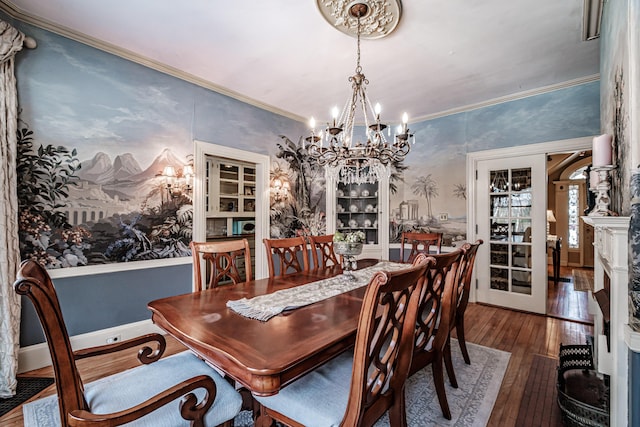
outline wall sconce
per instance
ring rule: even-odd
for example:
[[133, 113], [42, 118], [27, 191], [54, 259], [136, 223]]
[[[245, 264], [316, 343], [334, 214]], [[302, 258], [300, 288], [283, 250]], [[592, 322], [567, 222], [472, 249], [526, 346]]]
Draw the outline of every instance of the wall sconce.
[[272, 182], [271, 189], [272, 187], [272, 193], [274, 197], [274, 200], [278, 202], [287, 199], [289, 195], [290, 189], [290, 185], [287, 179], [275, 178]]
[[193, 167], [190, 165], [185, 165], [182, 170], [176, 171], [175, 167], [169, 165], [165, 167], [160, 175], [164, 180], [164, 184], [170, 197], [178, 197], [185, 192], [190, 192], [192, 189], [192, 182], [194, 175]]

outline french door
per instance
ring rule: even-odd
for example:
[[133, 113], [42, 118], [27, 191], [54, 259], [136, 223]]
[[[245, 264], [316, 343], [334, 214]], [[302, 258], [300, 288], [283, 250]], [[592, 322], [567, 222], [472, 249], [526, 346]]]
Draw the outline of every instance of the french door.
[[477, 301], [516, 309], [544, 314], [546, 310], [547, 276], [545, 213], [546, 205], [546, 183], [545, 154], [532, 155], [477, 161], [476, 200], [477, 236], [485, 241], [483, 250], [479, 251], [476, 262], [477, 280]]

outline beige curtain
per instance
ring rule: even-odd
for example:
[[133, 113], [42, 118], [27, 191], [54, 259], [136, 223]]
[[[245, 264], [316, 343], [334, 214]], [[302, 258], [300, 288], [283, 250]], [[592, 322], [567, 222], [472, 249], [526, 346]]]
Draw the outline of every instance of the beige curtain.
[[4, 21], [0, 20], [0, 243], [0, 397], [10, 397], [15, 394], [18, 363], [20, 312], [20, 298], [13, 290], [12, 285], [15, 279], [20, 260], [18, 236], [18, 204], [16, 188], [17, 124], [17, 103], [16, 82], [14, 72], [14, 56], [24, 45], [35, 48], [35, 42]]

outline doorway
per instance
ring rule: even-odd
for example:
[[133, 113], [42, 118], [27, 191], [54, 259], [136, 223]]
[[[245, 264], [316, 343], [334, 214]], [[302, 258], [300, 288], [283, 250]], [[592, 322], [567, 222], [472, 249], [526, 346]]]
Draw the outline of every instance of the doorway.
[[544, 216], [546, 195], [545, 188], [545, 154], [512, 157], [478, 161], [477, 167], [477, 213], [478, 237], [488, 243], [488, 250], [478, 254], [476, 270], [478, 275], [478, 302], [488, 303], [510, 308], [545, 314], [546, 307], [546, 269]]
[[[546, 246], [546, 213], [547, 203], [546, 174], [544, 161], [548, 153], [591, 150], [592, 136], [574, 139], [564, 140], [470, 153], [467, 156], [467, 171], [469, 195], [467, 206], [468, 217], [467, 226], [467, 240], [472, 241], [481, 238], [486, 242], [479, 249], [476, 266], [476, 286], [471, 291], [471, 300], [480, 302], [546, 314], [547, 279]], [[496, 227], [507, 227], [503, 230], [495, 227], [495, 231], [504, 231], [497, 240], [492, 240], [491, 205], [490, 188], [493, 178], [498, 179], [498, 171], [506, 171], [507, 180], [512, 184], [513, 172], [520, 173], [519, 169], [531, 168], [531, 179], [539, 183], [533, 190], [530, 216], [525, 216], [523, 208], [518, 212], [509, 210], [507, 217], [494, 222]], [[495, 197], [494, 208], [506, 200], [509, 209], [523, 200], [518, 193], [522, 189], [510, 188], [505, 197]], [[491, 285], [491, 267], [503, 270], [494, 272], [494, 276], [503, 278], [508, 284], [508, 292]], [[514, 285], [516, 290], [522, 290], [521, 279], [530, 275], [532, 293], [514, 292]], [[504, 252], [506, 256], [501, 265], [492, 264], [491, 254], [492, 244], [495, 253]], [[522, 219], [531, 220], [530, 242], [525, 241], [526, 228]], [[522, 264], [520, 254], [530, 255], [532, 260]], [[537, 165], [519, 164], [518, 159], [525, 159]], [[540, 170], [542, 171], [542, 189], [539, 188]]]
[[[229, 214], [230, 219], [237, 213], [239, 217], [243, 215], [242, 210], [251, 210], [252, 222], [254, 228], [256, 247], [252, 254], [255, 258], [255, 279], [267, 277], [266, 255], [261, 244], [263, 238], [269, 237], [269, 175], [270, 161], [269, 156], [205, 142], [201, 141], [194, 141], [195, 145], [194, 162], [195, 169], [194, 196], [193, 241], [205, 241], [207, 237], [207, 208], [214, 206], [207, 198], [212, 194], [207, 186], [208, 179], [207, 171], [211, 172], [211, 159], [223, 158], [241, 165], [252, 165], [252, 176], [248, 177], [243, 173], [238, 181], [240, 185], [246, 180], [250, 184], [252, 194], [248, 194], [243, 185], [242, 191], [238, 190], [236, 205], [231, 210], [235, 212]], [[235, 225], [240, 226], [240, 222], [231, 220], [231, 227]], [[230, 206], [231, 201], [226, 201], [226, 206]], [[219, 202], [214, 205], [219, 207]], [[231, 233], [233, 229], [226, 231]]]

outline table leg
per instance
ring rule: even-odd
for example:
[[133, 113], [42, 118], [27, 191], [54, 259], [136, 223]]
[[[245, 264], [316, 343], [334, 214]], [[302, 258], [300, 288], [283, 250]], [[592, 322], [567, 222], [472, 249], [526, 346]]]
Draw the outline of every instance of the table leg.
[[274, 421], [269, 415], [265, 414], [261, 414], [256, 418], [255, 423], [255, 427], [270, 427], [275, 426], [275, 422]]

